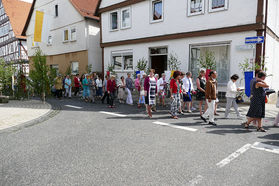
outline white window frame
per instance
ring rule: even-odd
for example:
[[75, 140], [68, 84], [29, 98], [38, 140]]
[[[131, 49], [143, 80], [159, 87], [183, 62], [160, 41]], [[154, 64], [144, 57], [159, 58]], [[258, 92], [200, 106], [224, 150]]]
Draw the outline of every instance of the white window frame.
[[[74, 75], [78, 74], [80, 69], [80, 65], [78, 61], [72, 61], [71, 64], [71, 74]], [[73, 64], [76, 63], [79, 65], [77, 66], [78, 68], [77, 72], [74, 72], [73, 69]]]
[[[164, 20], [164, 0], [151, 0], [150, 3], [150, 23], [154, 23], [163, 22]], [[153, 6], [154, 2], [156, 2], [157, 1], [162, 1], [162, 18], [157, 20], [154, 20], [153, 17]]]
[[[123, 51], [112, 51], [111, 54], [111, 64], [115, 64], [114, 63], [113, 57], [116, 56], [121, 56], [121, 70], [114, 70], [117, 72], [133, 72], [134, 70], [134, 55], [132, 50], [127, 50]], [[127, 70], [124, 69], [124, 56], [132, 56], [133, 58], [133, 69]]]
[[[34, 41], [34, 37], [32, 35], [31, 40], [31, 48], [38, 48], [39, 47], [39, 43]], [[33, 46], [33, 44], [34, 44], [34, 45]]]
[[[70, 29], [63, 29], [63, 42], [69, 42], [70, 40]], [[65, 40], [65, 31], [68, 31], [68, 40]]]
[[[132, 7], [127, 7], [122, 9], [121, 9], [120, 13], [120, 17], [121, 21], [119, 22], [121, 22], [120, 27], [121, 25], [121, 29], [126, 29], [131, 28], [132, 23], [131, 8]], [[123, 11], [124, 11], [127, 10], [129, 11], [129, 17], [130, 15], [129, 19], [130, 17], [129, 26], [123, 27]]]
[[205, 0], [202, 0], [202, 11], [200, 12], [191, 13], [191, 0], [187, 0], [188, 1], [187, 4], [188, 6], [187, 11], [188, 9], [187, 13], [188, 11], [187, 15], [190, 16], [200, 15], [205, 13]]
[[[120, 27], [120, 23], [119, 25], [120, 21], [119, 18], [122, 16], [119, 16], [119, 10], [116, 10], [114, 11], [109, 12], [109, 27], [110, 31], [118, 31]], [[111, 17], [112, 13], [116, 13], [115, 12], [117, 13], [117, 28], [116, 29], [112, 29], [112, 15]]]
[[[73, 27], [69, 29], [70, 33], [69, 32], [70, 37], [71, 38], [69, 38], [71, 42], [77, 41], [77, 28], [75, 27]], [[75, 29], [75, 37], [73, 40], [72, 35], [72, 30]]]
[[210, 13], [214, 12], [223, 11], [228, 9], [228, 0], [225, 0], [225, 6], [220, 8], [212, 9], [212, 1], [214, 0], [210, 0], [208, 1], [209, 3], [208, 8], [210, 9], [208, 10]]
[[[52, 35], [49, 35], [47, 39], [47, 45], [50, 46], [52, 45], [53, 38]], [[51, 37], [51, 43], [49, 39], [49, 38]]]

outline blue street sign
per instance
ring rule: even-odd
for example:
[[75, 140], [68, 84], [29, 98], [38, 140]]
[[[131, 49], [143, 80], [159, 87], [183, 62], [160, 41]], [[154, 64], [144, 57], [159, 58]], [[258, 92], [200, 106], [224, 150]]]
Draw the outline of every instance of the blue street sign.
[[246, 37], [245, 40], [245, 44], [253, 44], [264, 43], [264, 36], [257, 36], [255, 37]]

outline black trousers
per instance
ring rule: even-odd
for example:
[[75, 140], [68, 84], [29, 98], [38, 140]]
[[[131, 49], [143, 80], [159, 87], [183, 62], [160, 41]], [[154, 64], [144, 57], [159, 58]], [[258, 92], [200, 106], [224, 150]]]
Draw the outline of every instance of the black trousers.
[[62, 89], [58, 90], [56, 90], [56, 94], [57, 98], [61, 98], [62, 96]]
[[104, 102], [104, 100], [107, 99], [107, 104], [109, 104], [109, 98], [110, 100], [109, 95], [107, 91], [104, 93], [104, 95], [101, 100], [103, 104]]
[[115, 97], [115, 92], [109, 92], [111, 93], [107, 95], [110, 95], [108, 96], [109, 98], [109, 105], [112, 106], [113, 106]]
[[74, 96], [78, 95], [76, 94], [79, 93], [80, 89], [79, 87], [74, 87]]

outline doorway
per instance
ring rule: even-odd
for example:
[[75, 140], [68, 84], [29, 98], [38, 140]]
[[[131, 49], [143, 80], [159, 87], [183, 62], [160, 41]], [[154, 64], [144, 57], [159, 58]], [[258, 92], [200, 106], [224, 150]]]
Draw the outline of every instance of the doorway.
[[151, 68], [154, 69], [156, 74], [159, 74], [159, 76], [167, 70], [167, 63], [168, 55], [168, 51], [166, 47], [161, 47], [159, 48], [150, 48], [150, 54]]

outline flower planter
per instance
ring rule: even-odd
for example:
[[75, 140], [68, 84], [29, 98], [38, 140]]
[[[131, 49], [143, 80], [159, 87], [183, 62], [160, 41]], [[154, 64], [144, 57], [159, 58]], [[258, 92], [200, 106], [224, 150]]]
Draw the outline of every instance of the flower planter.
[[205, 76], [207, 81], [209, 78], [209, 73], [213, 70], [209, 69], [206, 69], [206, 75]]
[[0, 96], [0, 103], [8, 103], [9, 101], [9, 97], [7, 96]]

